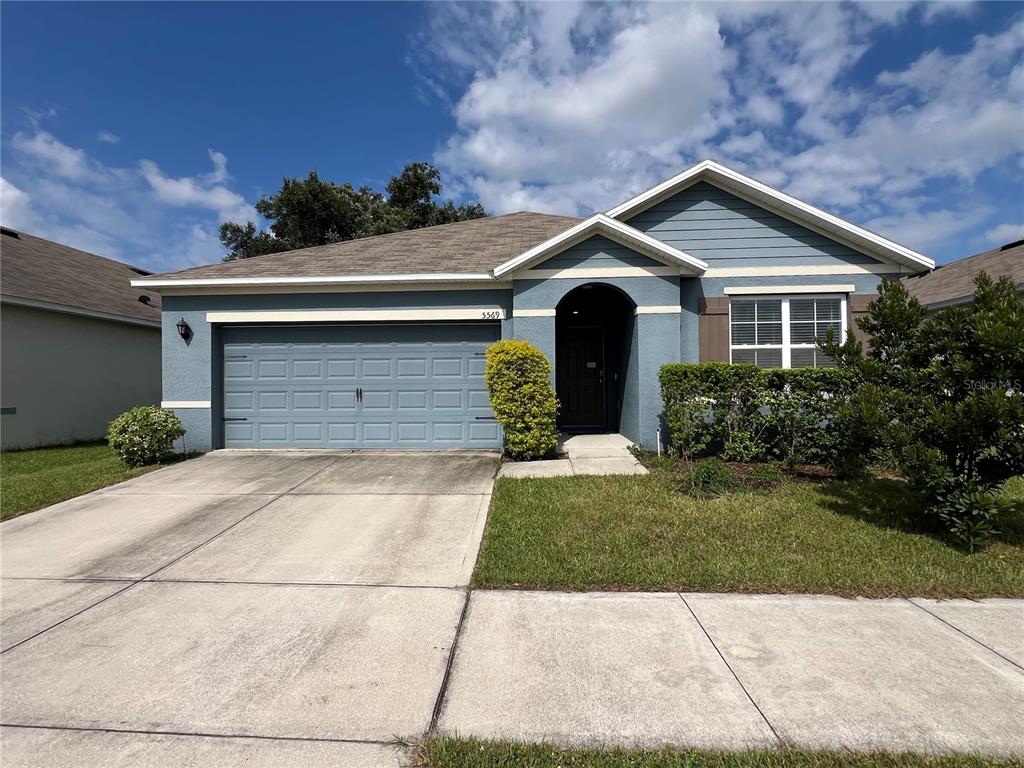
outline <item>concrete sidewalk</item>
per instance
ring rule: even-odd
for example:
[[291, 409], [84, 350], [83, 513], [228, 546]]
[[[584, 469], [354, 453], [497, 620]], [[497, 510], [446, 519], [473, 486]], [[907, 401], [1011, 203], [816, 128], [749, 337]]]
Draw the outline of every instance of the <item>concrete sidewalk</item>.
[[442, 733], [577, 745], [684, 746], [732, 749], [790, 746], [844, 750], [911, 750], [932, 753], [960, 752], [1024, 756], [1024, 600], [853, 600], [824, 596], [584, 593], [474, 591], [461, 632], [439, 724]]
[[501, 477], [536, 478], [581, 475], [620, 475], [647, 474], [647, 470], [633, 455], [629, 448], [634, 444], [622, 434], [591, 434], [569, 435], [564, 434], [559, 437], [558, 452], [563, 458], [553, 460], [508, 462], [503, 462], [497, 474]]

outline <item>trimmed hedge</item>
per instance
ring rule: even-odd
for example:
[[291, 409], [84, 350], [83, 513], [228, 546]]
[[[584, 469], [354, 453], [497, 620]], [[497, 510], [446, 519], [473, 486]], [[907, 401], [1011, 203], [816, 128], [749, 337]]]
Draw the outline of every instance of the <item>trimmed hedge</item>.
[[494, 343], [486, 351], [485, 382], [489, 391], [491, 407], [504, 430], [506, 452], [509, 457], [520, 460], [540, 459], [555, 449], [558, 435], [556, 424], [558, 404], [551, 382], [551, 365], [543, 352], [525, 341], [507, 340]]
[[659, 377], [672, 449], [688, 459], [704, 456], [717, 456], [736, 461], [758, 461], [781, 460], [790, 464], [834, 462], [840, 449], [842, 429], [838, 417], [838, 406], [849, 399], [853, 388], [852, 375], [840, 369], [761, 369], [751, 365], [710, 362], [695, 364], [671, 364], [662, 366]]

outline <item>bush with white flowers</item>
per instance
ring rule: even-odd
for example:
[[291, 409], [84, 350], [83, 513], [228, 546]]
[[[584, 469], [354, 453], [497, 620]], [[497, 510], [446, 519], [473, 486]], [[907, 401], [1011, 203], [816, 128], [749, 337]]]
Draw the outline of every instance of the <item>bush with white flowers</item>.
[[108, 429], [108, 444], [127, 466], [142, 466], [167, 460], [174, 455], [173, 442], [186, 433], [179, 419], [172, 410], [151, 406], [140, 406], [123, 413], [111, 422]]

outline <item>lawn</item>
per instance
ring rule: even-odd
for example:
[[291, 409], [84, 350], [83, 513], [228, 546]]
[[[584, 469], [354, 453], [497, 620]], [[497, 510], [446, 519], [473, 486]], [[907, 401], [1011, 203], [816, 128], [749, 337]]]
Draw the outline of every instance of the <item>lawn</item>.
[[999, 768], [1020, 765], [1019, 761], [969, 756], [928, 756], [911, 753], [876, 753], [868, 754], [794, 750], [764, 750], [741, 752], [720, 752], [701, 750], [633, 750], [561, 749], [544, 745], [445, 737], [435, 737], [424, 744], [418, 760], [412, 764], [424, 768]]
[[733, 492], [712, 500], [697, 500], [677, 492], [668, 472], [656, 471], [647, 476], [584, 476], [544, 479], [498, 479], [486, 532], [473, 580], [478, 587], [595, 590], [687, 591], [945, 597], [1024, 596], [1024, 480], [1015, 477], [1005, 492], [1017, 501], [1016, 512], [1002, 523], [1003, 532], [982, 551], [968, 555], [915, 526], [911, 513], [913, 502], [901, 481], [878, 479], [855, 482], [785, 483], [770, 491]]
[[5, 520], [145, 473], [164, 465], [135, 468], [127, 468], [106, 444], [101, 443], [8, 452], [0, 453], [0, 520]]

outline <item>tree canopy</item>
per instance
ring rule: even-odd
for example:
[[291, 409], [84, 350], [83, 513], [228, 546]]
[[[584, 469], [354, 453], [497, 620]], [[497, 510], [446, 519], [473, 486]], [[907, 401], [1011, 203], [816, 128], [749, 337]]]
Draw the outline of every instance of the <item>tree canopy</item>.
[[280, 189], [273, 195], [261, 197], [255, 206], [258, 213], [270, 223], [269, 231], [257, 229], [255, 222], [238, 223], [228, 222], [220, 226], [220, 239], [227, 251], [224, 261], [332, 243], [358, 238], [484, 217], [488, 214], [480, 203], [455, 204], [452, 200], [441, 201], [442, 186], [440, 172], [429, 163], [419, 162], [409, 164], [386, 185], [386, 195], [365, 185], [358, 188], [347, 182], [343, 184], [322, 180], [314, 169], [304, 178], [284, 178]]

